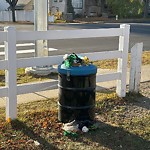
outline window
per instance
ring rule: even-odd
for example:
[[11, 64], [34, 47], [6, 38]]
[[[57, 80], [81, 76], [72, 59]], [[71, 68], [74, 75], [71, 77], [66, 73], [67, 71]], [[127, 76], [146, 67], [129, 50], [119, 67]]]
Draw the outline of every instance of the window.
[[74, 8], [78, 9], [82, 9], [83, 7], [83, 0], [72, 0], [72, 4]]
[[59, 2], [63, 2], [63, 0], [59, 0]]
[[57, 2], [57, 0], [54, 0], [54, 2]]

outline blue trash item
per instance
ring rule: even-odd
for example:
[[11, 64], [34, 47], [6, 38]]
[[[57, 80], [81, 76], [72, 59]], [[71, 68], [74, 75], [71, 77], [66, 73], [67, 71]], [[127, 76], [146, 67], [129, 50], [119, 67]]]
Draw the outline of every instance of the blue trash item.
[[67, 67], [63, 64], [58, 66], [58, 85], [59, 91], [58, 110], [58, 120], [59, 120], [64, 123], [74, 121], [72, 120], [77, 120], [81, 121], [88, 120], [93, 121], [95, 116], [95, 95], [96, 83], [96, 79], [97, 67], [91, 64], [74, 67], [66, 68]]

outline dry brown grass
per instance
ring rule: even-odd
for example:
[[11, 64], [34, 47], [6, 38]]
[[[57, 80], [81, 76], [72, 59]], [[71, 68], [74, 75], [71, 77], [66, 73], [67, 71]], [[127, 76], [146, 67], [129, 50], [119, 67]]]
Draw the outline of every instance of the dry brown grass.
[[[25, 83], [34, 82], [46, 80], [48, 80], [52, 79], [57, 78], [57, 72], [56, 74], [52, 74], [47, 76], [37, 76], [25, 74], [25, 69], [23, 68], [19, 68], [17, 71], [17, 84], [21, 84]], [[93, 64], [95, 64], [98, 68], [107, 69], [116, 69], [117, 67], [117, 59], [114, 59], [110, 60], [104, 60], [94, 61]], [[144, 51], [142, 57], [142, 65], [149, 65], [150, 63], [150, 51]], [[5, 75], [4, 70], [0, 70], [0, 86], [4, 86], [5, 84]], [[129, 56], [128, 67], [130, 67], [130, 53]]]
[[[116, 69], [117, 67], [117, 59], [113, 59], [109, 60], [105, 60], [95, 61], [92, 63], [95, 64], [98, 68], [107, 69]], [[142, 55], [142, 65], [150, 65], [150, 51], [144, 51]], [[129, 53], [128, 60], [128, 67], [130, 67], [130, 55]]]

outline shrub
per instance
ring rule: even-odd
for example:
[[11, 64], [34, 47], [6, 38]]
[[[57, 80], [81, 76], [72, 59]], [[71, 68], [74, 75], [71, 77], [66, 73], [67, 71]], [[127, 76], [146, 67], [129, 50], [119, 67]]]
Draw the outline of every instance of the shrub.
[[74, 15], [74, 9], [72, 5], [72, 1], [71, 0], [67, 0], [67, 13], [73, 13]]
[[120, 19], [121, 18], [128, 18], [137, 17], [141, 17], [143, 12], [144, 6], [145, 5], [138, 0], [122, 0], [121, 2], [118, 0], [108, 0], [108, 5], [114, 15], [118, 15]]

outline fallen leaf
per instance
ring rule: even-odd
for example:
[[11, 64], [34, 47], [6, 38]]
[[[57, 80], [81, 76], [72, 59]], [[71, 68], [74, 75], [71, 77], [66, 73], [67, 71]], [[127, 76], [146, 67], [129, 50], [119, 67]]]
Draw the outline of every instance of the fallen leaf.
[[34, 141], [34, 143], [37, 147], [38, 146], [41, 144], [37, 141]]

